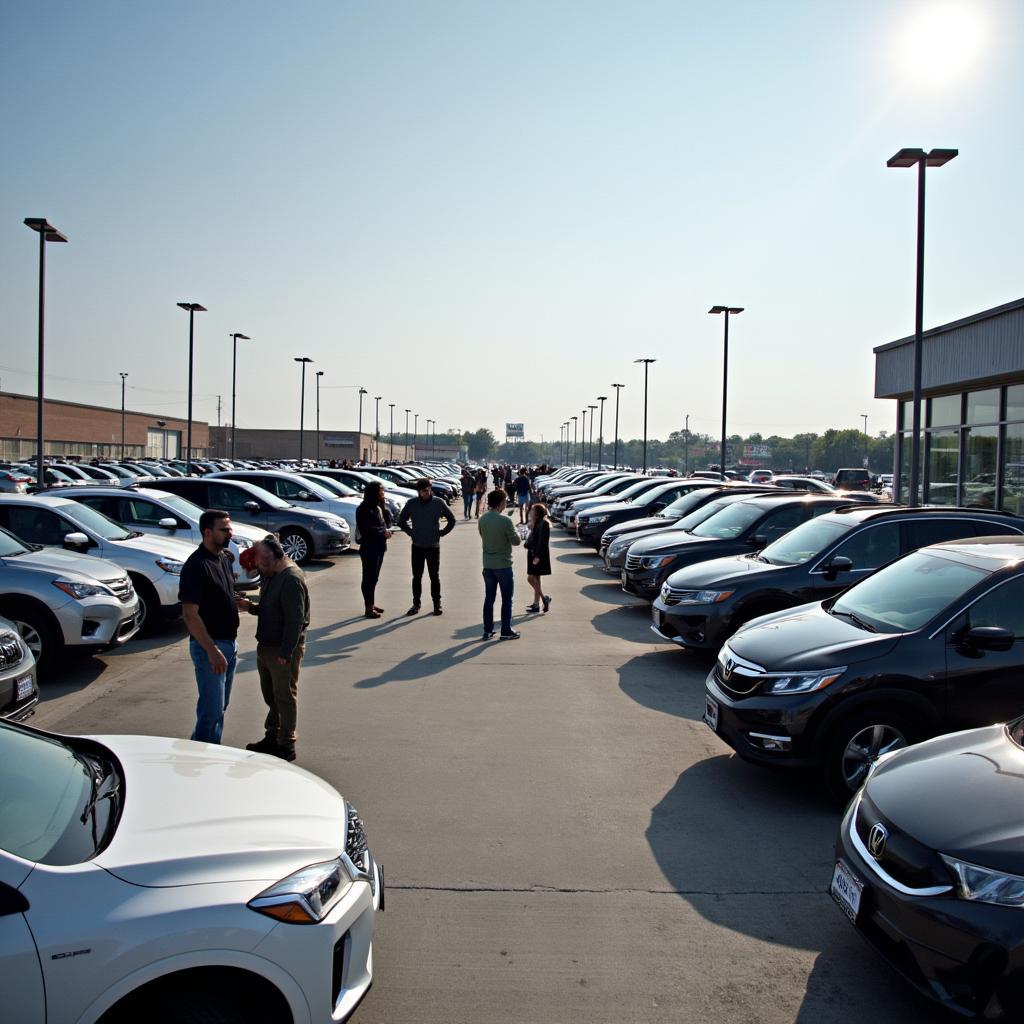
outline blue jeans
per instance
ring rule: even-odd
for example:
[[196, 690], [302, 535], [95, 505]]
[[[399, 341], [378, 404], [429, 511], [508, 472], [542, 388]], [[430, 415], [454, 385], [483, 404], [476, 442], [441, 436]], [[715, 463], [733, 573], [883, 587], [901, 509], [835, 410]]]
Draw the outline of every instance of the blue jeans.
[[474, 490], [470, 489], [463, 492], [464, 508], [464, 517], [468, 518], [471, 514], [475, 497]]
[[226, 672], [216, 675], [212, 670], [207, 653], [196, 640], [190, 638], [189, 651], [194, 666], [198, 690], [198, 699], [196, 709], [196, 723], [191, 740], [220, 744], [221, 740], [224, 716], [228, 704], [236, 663], [237, 648], [235, 640], [214, 640], [215, 644], [227, 661]]
[[485, 633], [493, 632], [494, 624], [493, 612], [497, 589], [501, 590], [501, 633], [506, 634], [512, 632], [512, 613], [514, 582], [513, 569], [509, 568], [495, 569], [483, 568], [483, 574], [485, 589], [485, 595], [483, 607], [483, 629]]

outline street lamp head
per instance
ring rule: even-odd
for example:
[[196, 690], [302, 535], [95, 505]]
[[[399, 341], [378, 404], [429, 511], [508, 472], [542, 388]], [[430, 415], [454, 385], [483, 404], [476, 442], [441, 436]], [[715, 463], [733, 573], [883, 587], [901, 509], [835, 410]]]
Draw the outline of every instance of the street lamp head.
[[25, 225], [41, 234], [46, 242], [62, 242], [66, 243], [68, 240], [66, 236], [52, 225], [44, 218], [24, 218]]
[[395, 407], [395, 403], [389, 403], [389, 408], [393, 409]]
[[367, 389], [360, 387], [358, 391], [359, 395], [364, 395], [369, 393]]
[[742, 307], [730, 307], [722, 305], [715, 305], [707, 312], [710, 314], [723, 314], [721, 313], [738, 314], [744, 311]]
[[643, 363], [648, 364], [652, 363], [657, 360], [653, 358], [640, 358], [634, 360], [634, 363]]
[[914, 166], [926, 156], [925, 151], [919, 148], [903, 148], [887, 160], [887, 167], [906, 168]]
[[208, 310], [200, 304], [187, 302], [178, 302], [176, 305], [186, 311], [193, 312], [204, 312]]
[[325, 373], [325, 371], [321, 370], [315, 372], [315, 376], [320, 377], [322, 377]]
[[242, 333], [235, 332], [230, 335], [235, 341], [240, 340], [251, 340], [250, 337]]
[[597, 396], [598, 401], [602, 402], [607, 400], [607, 396]]
[[128, 375], [128, 372], [120, 372], [120, 375], [123, 381]]
[[926, 155], [926, 165], [930, 167], [937, 167], [942, 166], [950, 161], [958, 155], [958, 149], [933, 149]]
[[314, 361], [309, 357], [293, 357], [294, 361], [302, 363], [310, 363]]

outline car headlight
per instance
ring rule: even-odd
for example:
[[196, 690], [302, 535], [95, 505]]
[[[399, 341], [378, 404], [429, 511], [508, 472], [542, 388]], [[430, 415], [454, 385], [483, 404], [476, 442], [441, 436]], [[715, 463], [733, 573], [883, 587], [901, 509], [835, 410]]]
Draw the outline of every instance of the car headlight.
[[80, 600], [94, 596], [114, 596], [112, 591], [107, 587], [98, 583], [85, 583], [62, 579], [52, 581], [53, 585], [75, 599]]
[[957, 895], [962, 899], [1002, 906], [1024, 908], [1024, 877], [996, 871], [955, 858], [940, 854], [942, 860], [957, 878]]
[[343, 858], [339, 857], [332, 860], [312, 864], [298, 870], [260, 893], [246, 904], [252, 909], [282, 922], [296, 924], [317, 924], [325, 918], [353, 880]]
[[765, 682], [763, 689], [767, 694], [790, 694], [811, 692], [825, 688], [841, 676], [847, 670], [845, 666], [826, 670], [807, 673], [795, 673], [772, 677]]
[[348, 523], [343, 520], [329, 520], [325, 518], [316, 518], [316, 522], [320, 525], [338, 532], [349, 533]]
[[608, 547], [608, 556], [616, 556], [618, 555], [629, 546], [629, 542], [625, 541], [613, 541]]
[[675, 554], [669, 554], [660, 556], [644, 556], [641, 561], [641, 565], [645, 568], [661, 568], [670, 564], [675, 558]]
[[158, 559], [155, 564], [164, 571], [173, 575], [180, 575], [183, 566], [183, 562], [172, 559]]
[[[731, 597], [734, 591], [698, 590], [700, 591], [676, 591], [672, 593], [673, 600], [678, 604], [698, 605], [719, 603]], [[662, 597], [667, 598], [671, 589], [666, 582], [662, 591]]]
[[587, 521], [590, 525], [600, 524], [608, 521], [610, 515], [607, 514], [603, 515], [591, 516]]

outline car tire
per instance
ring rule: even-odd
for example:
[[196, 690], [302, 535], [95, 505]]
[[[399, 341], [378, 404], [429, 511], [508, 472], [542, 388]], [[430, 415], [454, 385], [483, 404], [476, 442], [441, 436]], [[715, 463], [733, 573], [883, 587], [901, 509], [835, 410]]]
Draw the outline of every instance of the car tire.
[[99, 1024], [134, 1024], [143, 1019], [149, 1024], [250, 1024], [258, 1020], [281, 1020], [279, 1013], [269, 1018], [262, 1011], [256, 1000], [235, 989], [222, 992], [206, 987], [174, 991], [165, 986], [158, 986], [159, 998], [129, 998], [102, 1017]]
[[311, 537], [303, 530], [297, 528], [287, 527], [280, 532], [280, 542], [287, 556], [297, 564], [302, 564], [310, 560], [313, 553], [313, 546]]
[[859, 711], [841, 720], [833, 730], [826, 745], [824, 765], [826, 786], [833, 796], [845, 802], [857, 791], [866, 779], [870, 765], [882, 754], [915, 743], [919, 737], [918, 732], [902, 711], [879, 707], [874, 710]]
[[162, 608], [157, 592], [149, 580], [142, 576], [135, 574], [130, 574], [131, 581], [139, 599], [142, 618], [139, 631], [139, 636], [148, 636], [153, 634], [158, 627], [162, 620]]
[[31, 650], [35, 659], [40, 677], [52, 671], [62, 658], [65, 648], [63, 637], [59, 626], [54, 621], [49, 612], [30, 603], [0, 606], [0, 615], [10, 620], [16, 627], [22, 639]]

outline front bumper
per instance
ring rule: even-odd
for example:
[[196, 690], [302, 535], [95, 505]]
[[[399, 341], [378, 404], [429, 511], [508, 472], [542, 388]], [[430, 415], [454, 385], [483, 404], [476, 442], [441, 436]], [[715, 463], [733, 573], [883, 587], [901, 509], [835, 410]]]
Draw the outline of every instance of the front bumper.
[[63, 605], [56, 613], [67, 646], [83, 648], [104, 647], [123, 643], [139, 632], [138, 617], [140, 605], [138, 597], [133, 592], [131, 601], [124, 603], [113, 597], [93, 597]]
[[659, 593], [661, 585], [658, 570], [639, 570], [633, 571], [623, 568], [620, 572], [620, 578], [623, 591], [653, 602]]
[[1024, 925], [1020, 910], [959, 899], [954, 891], [933, 896], [900, 891], [879, 875], [877, 866], [856, 847], [850, 833], [857, 806], [856, 798], [847, 808], [835, 842], [836, 857], [863, 885], [854, 926], [875, 950], [923, 996], [962, 1016], [981, 1019], [1018, 1019], [1024, 1010]]
[[313, 547], [313, 557], [319, 557], [343, 553], [351, 546], [351, 533], [347, 531], [339, 531], [325, 527], [314, 528], [312, 533]]
[[715, 605], [666, 605], [659, 595], [652, 607], [652, 630], [665, 639], [682, 647], [703, 650], [717, 650], [730, 634], [729, 623], [731, 618], [723, 614]]

